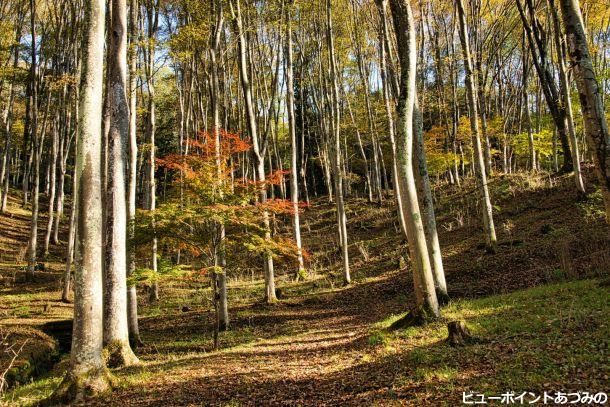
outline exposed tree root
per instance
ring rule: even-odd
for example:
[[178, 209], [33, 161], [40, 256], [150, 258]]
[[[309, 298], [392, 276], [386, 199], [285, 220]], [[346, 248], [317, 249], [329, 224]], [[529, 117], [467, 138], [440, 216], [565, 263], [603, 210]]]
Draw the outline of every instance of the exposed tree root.
[[393, 323], [389, 328], [389, 330], [394, 330], [405, 329], [409, 327], [416, 326], [422, 326], [427, 324], [436, 320], [437, 318], [433, 311], [424, 306], [420, 306], [410, 310], [406, 315]]

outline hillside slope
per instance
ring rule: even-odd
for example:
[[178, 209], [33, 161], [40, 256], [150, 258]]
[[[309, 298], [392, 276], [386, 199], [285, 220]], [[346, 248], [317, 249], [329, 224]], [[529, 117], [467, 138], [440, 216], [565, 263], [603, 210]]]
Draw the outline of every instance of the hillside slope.
[[[598, 282], [607, 276], [610, 262], [609, 230], [600, 217], [596, 194], [579, 202], [569, 178], [517, 175], [496, 177], [492, 183], [500, 250], [495, 254], [486, 253], [475, 207], [476, 196], [468, 184], [461, 190], [446, 186], [436, 191], [440, 235], [452, 304], [442, 312], [446, 319], [428, 327], [390, 333], [386, 328], [413, 303], [407, 251], [397, 223], [391, 196], [381, 207], [353, 197], [348, 203], [350, 250], [354, 284], [341, 287], [333, 207], [323, 199], [316, 200], [303, 214], [304, 245], [308, 251], [309, 280], [293, 283], [290, 265], [279, 268], [278, 284], [283, 297], [276, 306], [262, 305], [263, 281], [244, 265], [231, 273], [230, 289], [232, 328], [221, 336], [222, 351], [212, 351], [212, 315], [205, 286], [179, 282], [163, 286], [161, 302], [149, 305], [142, 296], [141, 329], [145, 345], [138, 349], [143, 365], [114, 371], [120, 385], [111, 396], [87, 404], [105, 405], [325, 405], [364, 404], [457, 405], [464, 391], [499, 393], [506, 391], [603, 391], [608, 382], [607, 351], [610, 332], [606, 318], [608, 314], [607, 289]], [[2, 289], [0, 301], [1, 325], [40, 327], [44, 322], [70, 317], [70, 306], [58, 302], [61, 264], [54, 264], [33, 287], [20, 281], [21, 272], [6, 250], [1, 271], [5, 278], [15, 272], [17, 281]], [[4, 402], [13, 404], [34, 402], [50, 392], [60, 379], [62, 362], [52, 373], [7, 395]], [[444, 343], [446, 320], [465, 319], [480, 342], [455, 350]], [[27, 226], [27, 214], [11, 206], [12, 216], [0, 218], [4, 228], [11, 221], [20, 232], [4, 248], [17, 247]]]

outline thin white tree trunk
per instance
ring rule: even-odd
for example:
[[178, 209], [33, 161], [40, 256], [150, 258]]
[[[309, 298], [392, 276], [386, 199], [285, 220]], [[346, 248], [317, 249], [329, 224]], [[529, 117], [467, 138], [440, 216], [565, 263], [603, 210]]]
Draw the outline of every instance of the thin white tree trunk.
[[49, 248], [53, 227], [55, 212], [56, 183], [57, 161], [58, 157], [59, 129], [54, 125], [52, 144], [49, 184], [50, 184], [48, 218], [44, 246], [44, 252], [46, 257], [49, 253]]
[[[241, 11], [240, 0], [236, 0], [235, 4], [231, 3], [231, 12], [232, 12], [238, 37], [239, 67], [242, 86], [245, 103], [248, 128], [252, 139], [254, 154], [256, 161], [255, 165], [257, 180], [261, 185], [259, 193], [259, 199], [262, 204], [267, 201], [267, 193], [265, 183], [266, 179], [264, 159], [267, 146], [262, 145], [258, 132], [256, 118], [252, 96], [252, 87], [249, 79], [247, 53], [248, 55], [248, 48], [244, 31]], [[267, 302], [275, 302], [277, 299], [276, 295], [273, 258], [271, 253], [264, 253], [264, 269], [266, 298]], [[265, 240], [270, 240], [271, 236], [270, 223], [270, 217], [268, 211], [263, 211], [263, 226], [265, 231], [264, 236]]]
[[[213, 121], [212, 125], [215, 141], [216, 166], [218, 181], [222, 182], [221, 153], [220, 149], [221, 141], [220, 137], [221, 129], [219, 111], [219, 86], [217, 56], [224, 24], [222, 1], [212, 0], [216, 10], [216, 19], [210, 51], [211, 86], [212, 90], [211, 100]], [[227, 287], [226, 260], [226, 232], [224, 224], [220, 223], [217, 226], [218, 241], [216, 251], [216, 265], [220, 266], [221, 270], [215, 274], [215, 282], [218, 292], [218, 327], [220, 331], [228, 330], [229, 324], [228, 300]]]
[[[35, 24], [36, 10], [36, 0], [30, 0], [31, 18], [31, 30], [32, 42], [30, 74], [31, 85], [30, 110], [31, 117], [30, 122], [30, 126], [32, 142], [32, 151], [30, 156], [30, 160], [34, 159], [34, 174], [32, 196], [32, 212], [30, 228], [30, 233], [28, 242], [27, 257], [28, 264], [26, 274], [26, 281], [33, 281], [35, 273], [37, 257], [37, 245], [38, 223], [39, 201], [40, 165], [41, 157], [38, 136], [38, 106], [37, 75], [36, 36]], [[24, 200], [27, 199], [24, 194]]]
[[381, 49], [380, 60], [384, 102], [388, 124], [388, 134], [391, 146], [392, 154], [392, 169], [394, 193], [397, 204], [399, 221], [403, 233], [406, 238], [407, 232], [404, 216], [403, 204], [400, 189], [400, 183], [398, 179], [398, 171], [396, 151], [395, 128], [393, 114], [393, 100], [390, 94], [390, 83], [388, 66], [389, 44], [389, 29], [387, 19], [387, 0], [376, 0], [382, 24], [382, 31], [380, 35]]
[[470, 115], [473, 149], [475, 171], [477, 179], [478, 187], [482, 203], [482, 208], [483, 222], [488, 250], [495, 251], [497, 247], [497, 241], [493, 218], [493, 209], [491, 203], [487, 182], [487, 178], [483, 156], [481, 142], [478, 120], [478, 112], [477, 95], [469, 42], [468, 30], [466, 23], [466, 16], [463, 4], [463, 0], [456, 0], [460, 30], [459, 31], [465, 70], [466, 72], [466, 84]]
[[422, 194], [421, 199], [425, 220], [425, 228], [428, 249], [432, 266], [437, 297], [441, 303], [445, 304], [449, 301], [439, 238], [437, 228], [431, 184], [427, 166], [423, 132], [422, 115], [418, 105], [416, 97], [414, 116], [414, 147], [416, 159], [414, 161], [417, 167], [416, 179], [417, 183], [421, 185], [420, 189]]
[[287, 111], [291, 148], [290, 189], [290, 194], [293, 211], [293, 234], [297, 248], [297, 260], [298, 262], [296, 276], [297, 279], [306, 278], [306, 273], [304, 265], [300, 227], [299, 203], [298, 176], [298, 170], [297, 166], [298, 152], [296, 133], [294, 85], [292, 37], [292, 1], [286, 8], [286, 61]]
[[[131, 0], [129, 15], [130, 45], [129, 56], [129, 155], [128, 208], [128, 230], [130, 242], [128, 244], [128, 266], [127, 275], [128, 277], [134, 273], [136, 268], [135, 255], [135, 249], [132, 242], [135, 234], [136, 197], [138, 152], [137, 139], [137, 66], [137, 30], [138, 0]], [[135, 284], [130, 284], [127, 289], [127, 313], [129, 334], [130, 340], [133, 346], [138, 346], [142, 342], [140, 337], [138, 319], [137, 288]]]
[[341, 150], [339, 89], [337, 67], [335, 55], [332, 18], [331, 0], [327, 0], [327, 36], [330, 64], [330, 78], [332, 90], [331, 95], [332, 117], [333, 147], [333, 156], [334, 188], [337, 211], [338, 228], [339, 234], [343, 265], [343, 278], [345, 284], [349, 284], [351, 280], [348, 247], [347, 222], [345, 210], [343, 186], [343, 174], [341, 166]]

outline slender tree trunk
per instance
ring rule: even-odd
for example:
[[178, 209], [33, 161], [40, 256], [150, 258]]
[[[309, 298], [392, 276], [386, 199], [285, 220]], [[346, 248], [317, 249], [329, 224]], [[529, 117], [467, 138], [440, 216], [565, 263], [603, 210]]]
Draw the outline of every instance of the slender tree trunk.
[[[69, 303], [69, 294], [71, 289], [72, 275], [72, 264], [74, 260], [74, 250], [76, 235], [76, 227], [77, 205], [75, 192], [77, 187], [77, 178], [75, 173], [73, 176], [73, 185], [72, 189], [73, 197], [69, 223], [68, 242], [66, 254], [66, 267], [63, 284], [62, 295], [62, 302]], [[78, 148], [77, 144], [74, 148]]]
[[111, 0], [112, 9], [111, 26], [112, 33], [109, 50], [108, 85], [109, 128], [108, 141], [108, 187], [106, 193], [106, 245], [104, 277], [104, 344], [108, 352], [110, 366], [127, 366], [139, 362], [129, 344], [127, 304], [127, 284], [126, 280], [127, 264], [127, 198], [126, 194], [129, 132], [129, 109], [127, 97], [127, 0]]
[[549, 68], [549, 63], [547, 53], [546, 35], [541, 30], [541, 24], [536, 18], [534, 14], [534, 6], [532, 0], [524, 0], [529, 10], [532, 23], [528, 22], [521, 0], [515, 0], [525, 31], [532, 57], [532, 61], [536, 69], [545, 98], [559, 136], [564, 156], [562, 168], [562, 172], [571, 172], [573, 168], [573, 160], [569, 142], [565, 107], [562, 105], [560, 96], [555, 83], [555, 79]]
[[[266, 143], [261, 143], [258, 132], [253, 100], [252, 99], [252, 87], [249, 79], [247, 53], [248, 55], [248, 48], [244, 31], [241, 11], [240, 0], [236, 0], [235, 3], [231, 2], [231, 10], [238, 38], [239, 68], [243, 93], [246, 107], [247, 123], [250, 134], [252, 138], [254, 153], [256, 160], [255, 170], [256, 169], [257, 180], [261, 185], [259, 195], [260, 202], [263, 203], [267, 201], [267, 193], [265, 183], [266, 178], [264, 161], [267, 146]], [[274, 268], [273, 259], [271, 253], [264, 253], [264, 267], [266, 294], [266, 300], [271, 303], [277, 301], [275, 286]], [[268, 212], [264, 210], [263, 215], [264, 238], [268, 241], [271, 237], [270, 222], [270, 217]]]
[[573, 115], [573, 110], [570, 95], [570, 86], [565, 65], [565, 55], [560, 23], [558, 14], [554, 4], [554, 0], [547, 0], [549, 4], [549, 8], [552, 16], [554, 27], [554, 36], [557, 58], [559, 74], [561, 99], [566, 112], [567, 127], [571, 143], [574, 173], [574, 181], [579, 194], [585, 194], [586, 192], [582, 175], [580, 156]]
[[59, 132], [57, 125], [55, 125], [53, 131], [52, 147], [49, 182], [49, 205], [47, 225], [44, 246], [45, 257], [49, 255], [49, 246], [51, 238], [55, 213], [55, 209], [54, 207], [56, 195], [56, 179], [58, 154]]
[[339, 105], [339, 87], [334, 45], [331, 2], [333, 0], [327, 0], [327, 36], [330, 64], [330, 78], [332, 90], [331, 97], [332, 116], [333, 148], [334, 189], [337, 208], [337, 214], [340, 244], [342, 254], [343, 266], [343, 278], [345, 284], [349, 284], [351, 280], [348, 247], [347, 224], [343, 192], [343, 176], [341, 166], [340, 108]]
[[64, 105], [67, 110], [65, 117], [67, 118], [62, 132], [63, 134], [59, 148], [59, 156], [58, 158], [60, 167], [59, 172], [59, 177], [57, 189], [57, 205], [53, 235], [53, 244], [59, 244], [59, 230], [64, 211], [65, 191], [65, 176], [67, 168], [67, 162], [69, 154], [71, 141], [71, 120], [72, 114], [71, 109], [71, 105], [68, 99], [69, 95], [66, 91], [66, 96], [64, 99]]
[[103, 256], [102, 237], [101, 141], [103, 61], [104, 43], [105, 0], [93, 0], [84, 3], [85, 27], [81, 85], [82, 92], [80, 97], [78, 144], [76, 167], [77, 187], [75, 194], [78, 209], [75, 275], [75, 291], [74, 314], [70, 366], [63, 381], [49, 400], [56, 403], [67, 403], [105, 392], [110, 388], [109, 377], [102, 355], [103, 331], [102, 260]]
[[32, 146], [32, 151], [30, 159], [35, 156], [34, 169], [34, 175], [32, 197], [32, 212], [27, 254], [28, 261], [28, 265], [26, 273], [26, 281], [33, 281], [35, 273], [37, 257], [38, 211], [39, 213], [39, 196], [41, 149], [38, 143], [38, 96], [37, 73], [36, 38], [35, 22], [36, 16], [36, 0], [30, 0], [31, 18], [31, 35], [32, 39], [30, 75], [31, 86], [30, 123]]
[[[1, 184], [0, 187], [2, 190], [0, 194], [0, 213], [5, 213], [7, 205], [9, 191], [10, 163], [11, 139], [11, 131], [13, 120], [13, 110], [15, 93], [15, 87], [12, 80], [9, 86], [9, 97], [4, 118], [5, 139], [4, 150], [0, 180]], [[19, 46], [14, 46], [13, 69], [15, 73], [19, 62]], [[20, 44], [21, 33], [18, 29], [17, 31], [15, 44]]]
[[534, 141], [533, 134], [529, 100], [528, 82], [529, 76], [529, 66], [528, 59], [525, 47], [525, 43], [523, 40], [523, 47], [522, 51], [523, 57], [523, 86], [522, 90], [523, 94], [523, 108], [525, 112], [526, 116], [526, 121], [528, 136], [529, 152], [532, 172], [536, 171], [536, 158]]
[[[135, 227], [134, 223], [136, 211], [137, 166], [138, 158], [137, 133], [137, 34], [138, 0], [131, 0], [129, 15], [129, 37], [130, 41], [129, 58], [129, 169], [128, 192], [128, 210], [127, 214], [128, 226], [128, 234], [129, 240], [127, 249], [128, 257], [128, 262], [127, 277], [131, 276], [135, 271], [136, 267], [135, 256], [135, 249], [133, 246], [133, 239], [135, 235]], [[137, 288], [135, 284], [130, 284], [127, 289], [127, 314], [130, 343], [135, 347], [142, 343], [139, 332], [138, 315]]]
[[[211, 87], [212, 91], [211, 100], [213, 121], [212, 126], [215, 139], [216, 168], [218, 180], [222, 180], [221, 166], [220, 135], [221, 131], [219, 111], [219, 100], [220, 94], [219, 85], [217, 56], [224, 24], [222, 1], [212, 0], [212, 5], [216, 12], [216, 19], [212, 39], [212, 44], [210, 51]], [[215, 282], [218, 294], [218, 305], [217, 309], [218, 327], [220, 331], [228, 330], [229, 322], [226, 265], [226, 232], [224, 224], [220, 223], [217, 226], [218, 243], [216, 250], [216, 264], [221, 268], [220, 272], [215, 273]]]
[[[72, 280], [72, 267], [74, 259], [74, 253], [76, 234], [76, 221], [78, 205], [77, 204], [77, 175], [75, 170], [72, 176], [72, 201], [68, 237], [68, 243], [66, 257], [66, 268], [64, 276], [62, 295], [62, 302], [68, 303]], [[77, 134], [75, 144], [75, 154], [78, 153], [79, 128], [80, 106], [79, 102], [80, 98], [80, 88], [76, 85], [75, 90], [76, 103], [75, 106], [75, 116], [76, 120], [75, 127]], [[79, 78], [81, 75], [81, 59], [78, 63], [77, 68], [77, 74]]]
[[388, 134], [392, 152], [392, 169], [394, 193], [397, 205], [399, 222], [404, 235], [407, 235], [402, 198], [400, 191], [400, 183], [398, 179], [398, 167], [396, 153], [396, 145], [395, 130], [393, 106], [394, 102], [390, 93], [390, 83], [388, 65], [388, 57], [391, 56], [389, 50], [389, 30], [387, 18], [387, 0], [376, 0], [376, 2], [382, 25], [380, 37], [381, 50], [380, 55], [381, 75], [382, 81], [384, 102], [388, 127]]
[[417, 59], [415, 25], [411, 7], [407, 0], [391, 0], [390, 2], [397, 39], [399, 59], [401, 67], [400, 91], [398, 102], [398, 115], [399, 119], [397, 152], [400, 188], [403, 199], [404, 216], [407, 229], [407, 235], [413, 267], [414, 288], [417, 302], [417, 308], [414, 313], [421, 323], [430, 319], [434, 319], [440, 316], [439, 306], [435, 291], [434, 280], [427, 247], [423, 223], [421, 218], [413, 169], [412, 153], [413, 149], [413, 119], [416, 96], [416, 63]]
[[286, 103], [287, 107], [289, 131], [291, 144], [290, 194], [293, 212], [293, 233], [297, 249], [297, 259], [298, 263], [296, 275], [297, 279], [306, 278], [306, 274], [303, 257], [300, 227], [299, 202], [298, 173], [297, 163], [298, 157], [298, 149], [296, 131], [294, 86], [292, 36], [292, 10], [293, 3], [291, 1], [286, 8], [286, 75], [287, 97]]
[[[155, 159], [156, 151], [156, 145], [155, 141], [156, 133], [156, 112], [155, 89], [154, 71], [155, 53], [155, 46], [154, 42], [158, 28], [158, 5], [157, 1], [153, 1], [146, 10], [147, 16], [147, 26], [149, 43], [147, 49], [145, 65], [148, 93], [148, 118], [146, 126], [146, 133], [148, 141], [147, 186], [147, 209], [154, 213], [156, 209], [156, 179], [155, 175], [156, 169]], [[153, 237], [152, 244], [151, 263], [153, 272], [157, 274], [158, 268], [158, 242], [156, 237]], [[154, 280], [150, 292], [150, 301], [158, 301], [159, 297], [159, 289], [158, 282]]]
[[437, 297], [440, 303], [446, 304], [449, 300], [439, 239], [437, 228], [432, 190], [427, 165], [423, 131], [422, 115], [417, 104], [417, 98], [416, 98], [414, 114], [414, 147], [416, 159], [413, 161], [416, 165], [416, 181], [420, 186], [422, 207], [425, 218], [425, 227], [427, 246], [431, 260]]
[[607, 123], [602, 98], [602, 90], [595, 74], [593, 67], [585, 29], [578, 0], [559, 0], [567, 39], [568, 51], [579, 95], [587, 140], [594, 152], [594, 160], [604, 200], [606, 211], [606, 219], [610, 224], [610, 134]]
[[482, 151], [478, 120], [478, 112], [477, 95], [474, 75], [472, 65], [466, 17], [463, 4], [463, 0], [456, 0], [460, 28], [459, 30], [465, 69], [466, 73], [466, 86], [469, 106], [473, 148], [474, 162], [480, 195], [483, 206], [482, 210], [483, 216], [483, 221], [488, 249], [492, 251], [496, 250], [497, 242], [493, 218], [493, 209], [491, 203], [487, 182], [487, 178]]

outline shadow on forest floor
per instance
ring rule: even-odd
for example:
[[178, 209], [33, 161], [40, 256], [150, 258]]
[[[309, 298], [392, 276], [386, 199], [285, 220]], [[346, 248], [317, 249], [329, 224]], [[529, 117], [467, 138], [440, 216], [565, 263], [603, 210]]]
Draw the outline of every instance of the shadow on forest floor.
[[[332, 229], [333, 207], [320, 199], [302, 215], [304, 245], [311, 254], [308, 265], [313, 274], [307, 282], [289, 282], [288, 271], [277, 273], [284, 298], [275, 306], [251, 300], [263, 297], [261, 280], [232, 282], [231, 330], [221, 334], [221, 351], [211, 352], [213, 317], [198, 287], [164, 286], [160, 304], [142, 303], [141, 331], [146, 345], [137, 350], [143, 365], [115, 370], [121, 384], [110, 397], [88, 402], [103, 405], [178, 405], [199, 404], [222, 405], [366, 405], [377, 404], [456, 405], [464, 390], [484, 392], [564, 390], [601, 391], [608, 372], [601, 360], [608, 336], [606, 291], [593, 280], [570, 282], [565, 281], [600, 278], [608, 274], [610, 240], [607, 226], [594, 216], [595, 197], [579, 201], [567, 176], [556, 180], [551, 188], [542, 176], [500, 176], [491, 188], [496, 203], [496, 227], [501, 247], [497, 253], [488, 255], [482, 247], [483, 235], [474, 206], [475, 197], [450, 188], [437, 192], [437, 210], [440, 238], [452, 304], [443, 310], [444, 319], [427, 327], [389, 333], [386, 328], [413, 304], [412, 278], [391, 198], [381, 207], [356, 198], [348, 202], [350, 250], [354, 284], [342, 288], [339, 282], [340, 259]], [[447, 320], [464, 319], [481, 341], [465, 348], [452, 348], [444, 343]], [[28, 403], [48, 393], [59, 379], [51, 377], [18, 389], [8, 397]], [[27, 290], [42, 303], [58, 293], [46, 282]], [[14, 303], [35, 305], [34, 298], [18, 298], [27, 291], [21, 283], [1, 292], [14, 297]], [[51, 315], [58, 318], [70, 310], [61, 309]], [[35, 325], [42, 316], [35, 314], [31, 323]]]

